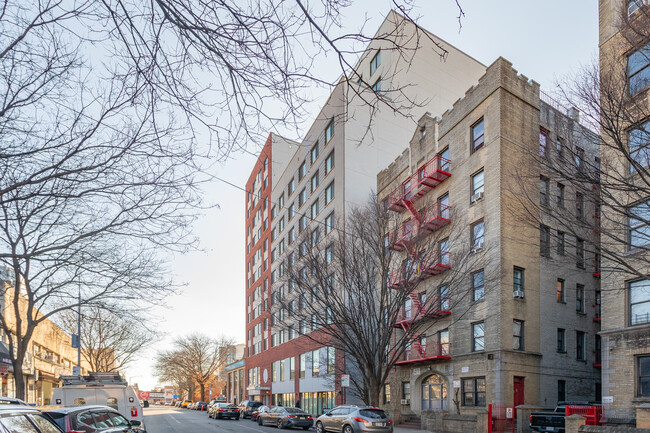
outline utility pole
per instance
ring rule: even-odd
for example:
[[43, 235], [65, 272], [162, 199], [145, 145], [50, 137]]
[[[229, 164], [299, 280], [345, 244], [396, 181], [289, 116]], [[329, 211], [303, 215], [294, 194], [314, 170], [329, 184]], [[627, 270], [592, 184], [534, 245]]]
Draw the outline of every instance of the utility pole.
[[81, 327], [80, 323], [81, 317], [81, 286], [79, 283], [78, 302], [78, 327], [77, 332], [78, 330], [78, 363], [77, 361], [79, 376], [81, 376]]

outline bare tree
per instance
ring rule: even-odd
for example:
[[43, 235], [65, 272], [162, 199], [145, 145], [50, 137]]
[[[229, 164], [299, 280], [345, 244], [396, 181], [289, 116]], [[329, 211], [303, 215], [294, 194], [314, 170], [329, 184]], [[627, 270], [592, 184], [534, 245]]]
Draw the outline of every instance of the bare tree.
[[[205, 395], [206, 387], [220, 368], [225, 365], [234, 348], [231, 341], [223, 337], [215, 339], [199, 334], [194, 334], [189, 336], [176, 339], [173, 344], [177, 348], [167, 351], [159, 352], [156, 358], [155, 373], [161, 380], [174, 382], [180, 386], [189, 380], [197, 384], [200, 390], [201, 401], [205, 401]], [[186, 384], [184, 389], [190, 390]]]
[[[458, 311], [458, 318], [464, 316], [459, 310], [471, 302], [470, 284], [463, 284], [477, 261], [482, 259], [484, 253], [474, 253], [469, 249], [458, 248], [451, 256], [447, 239], [460, 235], [461, 227], [448, 222], [454, 220], [446, 208], [438, 223], [449, 226], [442, 232], [433, 227], [435, 216], [422, 214], [422, 221], [414, 221], [404, 230], [395, 219], [375, 198], [365, 206], [352, 210], [339, 230], [320, 240], [321, 228], [317, 226], [301, 238], [295, 250], [289, 252], [284, 263], [285, 286], [275, 291], [273, 298], [273, 322], [279, 334], [304, 336], [295, 344], [331, 346], [345, 355], [345, 365], [339, 361], [329, 366], [327, 374], [351, 372], [351, 391], [367, 404], [379, 405], [382, 390], [397, 362], [413, 358], [452, 355], [450, 342], [425, 343], [426, 335], [439, 320], [449, 316], [451, 309]], [[423, 281], [434, 275], [439, 275], [439, 286], [428, 294]]]
[[[82, 308], [81, 321], [80, 320], [81, 353], [93, 372], [116, 372], [124, 370], [143, 350], [151, 345], [156, 337], [156, 333], [147, 327], [146, 320], [142, 312], [123, 311], [119, 306], [115, 308], [100, 308], [96, 306]], [[77, 321], [79, 316], [73, 311], [66, 311], [61, 314], [60, 320], [65, 330], [71, 334], [77, 334], [78, 329]]]

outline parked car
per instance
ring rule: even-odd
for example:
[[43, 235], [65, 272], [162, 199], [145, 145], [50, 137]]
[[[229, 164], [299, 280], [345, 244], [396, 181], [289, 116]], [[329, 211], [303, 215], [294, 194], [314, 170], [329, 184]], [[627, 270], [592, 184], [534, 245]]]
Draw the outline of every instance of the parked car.
[[269, 425], [275, 425], [280, 429], [284, 428], [299, 427], [307, 430], [313, 426], [313, 417], [301, 409], [292, 407], [275, 406], [268, 411], [258, 415], [257, 421], [260, 426]]
[[183, 408], [188, 408], [188, 406], [192, 403], [194, 403], [190, 400], [185, 400], [181, 403], [180, 407]]
[[58, 426], [66, 432], [78, 432], [91, 433], [100, 432], [104, 433], [143, 432], [138, 421], [130, 421], [116, 410], [107, 406], [85, 405], [87, 406], [80, 406], [57, 408], [45, 412], [56, 422]]
[[240, 411], [238, 407], [233, 404], [229, 403], [217, 402], [210, 407], [208, 414], [210, 418], [218, 419], [225, 418], [234, 419], [238, 420], [240, 416]]
[[363, 406], [339, 406], [326, 413], [316, 419], [316, 430], [318, 433], [331, 432], [356, 433], [364, 432], [393, 433], [393, 424], [384, 411], [378, 408]]
[[0, 431], [20, 432], [24, 431], [28, 431], [32, 433], [62, 433], [63, 431], [60, 427], [45, 414], [33, 407], [15, 404], [0, 404]]
[[22, 400], [15, 398], [4, 397], [0, 397], [0, 404], [9, 404], [20, 405], [29, 406], [27, 405], [29, 404]]
[[246, 418], [250, 418], [252, 415], [253, 410], [257, 408], [258, 407], [262, 406], [262, 402], [249, 400], [243, 400], [239, 405], [240, 413], [240, 417], [245, 419]]
[[200, 401], [196, 403], [194, 407], [194, 410], [207, 411], [207, 402], [201, 401]]
[[110, 407], [122, 414], [130, 421], [138, 421], [144, 430], [143, 407], [134, 390], [121, 375], [114, 373], [101, 373], [90, 373], [85, 376], [72, 376], [65, 375], [60, 377], [61, 386], [53, 390], [52, 401], [54, 405], [69, 406], [101, 405]]
[[533, 412], [530, 416], [530, 428], [534, 431], [542, 432], [565, 433], [565, 407], [568, 405], [591, 406], [601, 406], [584, 401], [571, 402], [561, 401], [557, 405], [554, 411]]
[[267, 412], [271, 409], [271, 407], [264, 405], [258, 407], [254, 410], [253, 411], [251, 415], [251, 420], [256, 422], [259, 415], [259, 414]]

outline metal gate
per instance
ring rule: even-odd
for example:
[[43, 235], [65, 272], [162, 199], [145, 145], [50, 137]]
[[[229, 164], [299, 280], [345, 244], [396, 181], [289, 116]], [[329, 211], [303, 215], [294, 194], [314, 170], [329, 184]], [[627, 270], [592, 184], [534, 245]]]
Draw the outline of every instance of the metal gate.
[[488, 433], [514, 433], [515, 427], [515, 410], [513, 406], [490, 405], [488, 407]]

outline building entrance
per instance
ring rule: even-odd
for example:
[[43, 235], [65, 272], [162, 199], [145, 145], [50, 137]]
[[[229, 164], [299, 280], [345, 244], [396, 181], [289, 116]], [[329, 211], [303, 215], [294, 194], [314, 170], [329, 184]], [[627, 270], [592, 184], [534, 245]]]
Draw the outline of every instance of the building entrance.
[[422, 403], [421, 408], [422, 410], [445, 411], [447, 410], [447, 385], [445, 379], [441, 376], [437, 374], [433, 374], [423, 381], [422, 386]]

